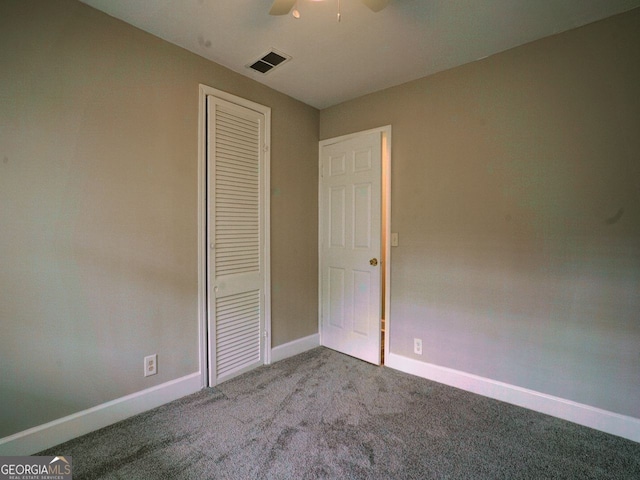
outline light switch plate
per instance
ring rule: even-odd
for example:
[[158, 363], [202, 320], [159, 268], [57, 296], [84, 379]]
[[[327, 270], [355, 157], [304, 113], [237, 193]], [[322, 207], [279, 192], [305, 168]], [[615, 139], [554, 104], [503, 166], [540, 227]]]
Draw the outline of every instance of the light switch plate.
[[399, 244], [399, 237], [397, 232], [392, 232], [391, 235], [391, 246], [393, 247], [397, 247]]

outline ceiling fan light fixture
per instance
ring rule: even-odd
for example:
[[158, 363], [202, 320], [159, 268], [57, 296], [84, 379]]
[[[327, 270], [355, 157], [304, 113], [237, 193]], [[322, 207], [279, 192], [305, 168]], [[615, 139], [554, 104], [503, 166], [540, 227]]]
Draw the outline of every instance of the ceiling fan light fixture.
[[[270, 15], [286, 15], [292, 11], [296, 4], [297, 0], [273, 0], [271, 8], [269, 12]], [[361, 0], [371, 11], [378, 12], [385, 8], [389, 4], [391, 0]], [[309, 0], [315, 2], [319, 2], [324, 0]], [[292, 15], [296, 18], [299, 18], [299, 11], [298, 16]]]

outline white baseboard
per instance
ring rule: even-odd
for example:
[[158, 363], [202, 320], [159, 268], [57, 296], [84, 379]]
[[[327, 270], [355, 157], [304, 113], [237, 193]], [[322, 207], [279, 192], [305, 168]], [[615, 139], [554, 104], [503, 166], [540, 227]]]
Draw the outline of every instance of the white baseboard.
[[319, 346], [319, 333], [301, 338], [273, 348], [271, 352], [271, 362], [276, 362], [307, 351]]
[[623, 415], [561, 398], [452, 369], [422, 362], [396, 354], [390, 353], [385, 360], [386, 366], [397, 370], [502, 401], [546, 414], [631, 440], [640, 443], [640, 419]]
[[4, 438], [0, 439], [0, 456], [30, 455], [77, 437], [112, 424], [195, 392], [202, 389], [202, 375], [198, 372], [177, 379], [91, 408], [15, 434]]

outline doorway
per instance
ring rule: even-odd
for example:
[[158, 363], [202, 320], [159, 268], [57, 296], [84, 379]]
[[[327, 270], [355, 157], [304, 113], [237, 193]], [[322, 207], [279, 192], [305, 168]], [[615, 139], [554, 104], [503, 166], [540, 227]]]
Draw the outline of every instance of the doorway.
[[390, 170], [391, 126], [384, 127], [322, 141], [319, 147], [320, 174], [319, 185], [319, 325], [321, 344], [328, 347], [377, 365], [381, 364], [388, 349], [389, 336], [390, 252], [388, 239], [390, 227]]
[[201, 168], [199, 221], [201, 245], [200, 256], [201, 308], [201, 349], [206, 353], [201, 356], [201, 367], [204, 385], [212, 386], [270, 362], [270, 281], [269, 236], [269, 175], [270, 109], [218, 90], [201, 85], [200, 90], [200, 158]]

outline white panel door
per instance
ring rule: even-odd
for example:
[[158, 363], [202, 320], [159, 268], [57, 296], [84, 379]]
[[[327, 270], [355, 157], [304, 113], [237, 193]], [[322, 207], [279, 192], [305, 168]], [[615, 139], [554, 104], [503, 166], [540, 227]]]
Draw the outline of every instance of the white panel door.
[[382, 186], [381, 169], [381, 132], [365, 133], [334, 143], [330, 141], [322, 142], [320, 150], [321, 173], [320, 184], [320, 261], [321, 343], [325, 346], [375, 364], [380, 364], [381, 344], [381, 190]]
[[208, 256], [209, 378], [211, 386], [263, 364], [265, 357], [265, 251], [264, 198], [265, 154], [265, 114], [209, 95], [207, 99], [207, 124], [208, 232], [209, 252]]

